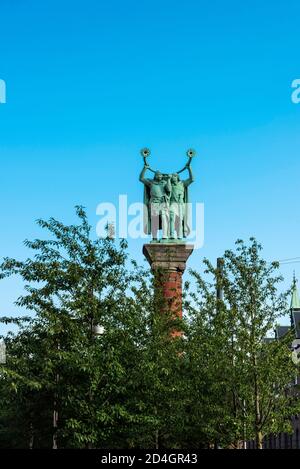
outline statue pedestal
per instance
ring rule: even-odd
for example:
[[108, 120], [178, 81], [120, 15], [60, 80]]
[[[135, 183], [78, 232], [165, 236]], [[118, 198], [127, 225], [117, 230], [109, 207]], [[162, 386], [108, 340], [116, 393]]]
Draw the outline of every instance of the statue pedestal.
[[[176, 315], [177, 317], [182, 318], [182, 276], [185, 270], [187, 260], [192, 253], [194, 248], [194, 245], [181, 243], [183, 244], [165, 243], [157, 243], [145, 244], [143, 247], [143, 252], [152, 269], [157, 280], [157, 287], [161, 292], [163, 297], [168, 303], [168, 309]], [[178, 331], [172, 335], [179, 335], [182, 334]]]

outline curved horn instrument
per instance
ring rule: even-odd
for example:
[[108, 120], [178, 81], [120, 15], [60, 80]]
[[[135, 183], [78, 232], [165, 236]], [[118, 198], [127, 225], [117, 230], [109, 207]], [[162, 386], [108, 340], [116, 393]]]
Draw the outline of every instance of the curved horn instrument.
[[150, 155], [151, 153], [150, 149], [146, 148], [143, 148], [140, 152], [143, 157], [145, 165], [148, 165], [149, 166], [148, 168], [151, 172], [155, 173], [156, 171], [150, 168], [150, 167], [148, 164], [147, 159]]
[[[143, 148], [140, 152], [143, 157], [145, 165], [147, 165], [149, 170], [154, 173], [158, 172], [157, 171], [152, 169], [148, 164], [147, 159], [150, 155], [151, 153], [150, 149], [146, 148]], [[185, 170], [187, 166], [189, 166], [191, 162], [193, 157], [196, 155], [196, 151], [192, 149], [189, 149], [186, 153], [188, 160], [187, 164], [179, 171], [177, 171], [177, 174], [179, 174]], [[168, 176], [167, 172], [165, 175], [163, 172], [163, 176]]]
[[179, 171], [176, 173], [178, 174], [182, 172], [186, 169], [186, 167], [190, 165], [191, 162], [193, 157], [196, 155], [196, 151], [192, 149], [189, 149], [186, 153], [186, 154], [188, 157], [188, 163]]

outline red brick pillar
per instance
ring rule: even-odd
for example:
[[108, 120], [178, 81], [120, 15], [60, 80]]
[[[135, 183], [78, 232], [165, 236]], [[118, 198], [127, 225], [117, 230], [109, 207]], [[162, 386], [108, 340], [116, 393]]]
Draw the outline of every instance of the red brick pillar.
[[161, 281], [161, 289], [163, 293], [164, 298], [169, 301], [171, 311], [174, 311], [181, 319], [182, 315], [182, 271], [166, 271]]
[[[168, 304], [168, 310], [172, 312], [173, 310], [175, 316], [182, 318], [182, 276], [186, 267], [186, 262], [193, 250], [193, 245], [190, 245], [182, 243], [152, 243], [143, 245], [143, 252], [151, 267], [156, 277], [158, 283], [157, 287], [162, 293]], [[172, 335], [180, 335], [179, 330]]]

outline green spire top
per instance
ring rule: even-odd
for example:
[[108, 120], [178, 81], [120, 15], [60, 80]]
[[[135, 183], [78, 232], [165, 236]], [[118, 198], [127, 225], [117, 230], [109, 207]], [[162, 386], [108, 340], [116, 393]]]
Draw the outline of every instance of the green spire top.
[[300, 309], [300, 300], [298, 291], [297, 286], [297, 281], [295, 275], [295, 271], [294, 273], [292, 289], [291, 308], [292, 309]]

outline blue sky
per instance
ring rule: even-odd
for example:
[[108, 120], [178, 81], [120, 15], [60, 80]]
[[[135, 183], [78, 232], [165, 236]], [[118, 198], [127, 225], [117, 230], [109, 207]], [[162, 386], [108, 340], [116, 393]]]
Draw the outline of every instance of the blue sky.
[[[186, 148], [193, 147], [199, 152], [193, 164], [197, 181], [190, 187], [192, 200], [205, 203], [205, 245], [190, 259], [190, 266], [201, 269], [201, 257], [216, 258], [237, 239], [255, 235], [264, 245], [266, 259], [282, 259], [300, 256], [299, 235], [300, 106], [291, 102], [291, 81], [300, 77], [299, 30], [300, 5], [298, 1], [197, 1], [151, 0], [73, 1], [1, 0], [0, 57], [0, 76], [7, 84], [7, 103], [0, 106], [0, 150], [1, 162], [0, 207], [1, 211], [0, 256], [25, 257], [27, 253], [21, 241], [41, 235], [34, 222], [36, 218], [54, 216], [68, 223], [74, 221], [74, 204], [86, 206], [92, 225], [97, 226], [96, 206], [103, 201], [117, 202], [118, 194], [128, 194], [129, 203], [142, 200], [142, 185], [137, 181], [141, 166], [140, 147], [147, 146], [152, 149], [151, 164], [165, 171], [174, 171], [184, 165]], [[0, 311], [7, 314], [15, 311], [12, 303], [20, 287], [16, 280], [0, 283]], [[142, 241], [129, 241], [130, 254], [142, 262]], [[300, 263], [281, 267], [288, 287], [294, 267], [300, 277]]]

